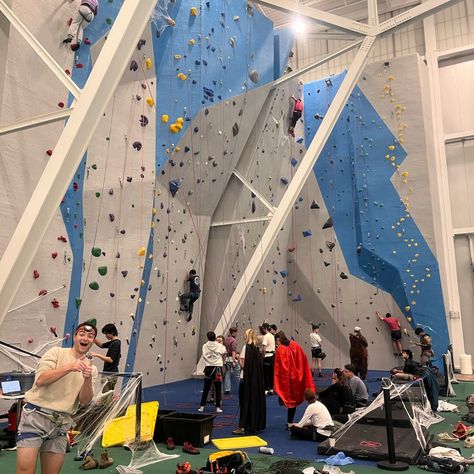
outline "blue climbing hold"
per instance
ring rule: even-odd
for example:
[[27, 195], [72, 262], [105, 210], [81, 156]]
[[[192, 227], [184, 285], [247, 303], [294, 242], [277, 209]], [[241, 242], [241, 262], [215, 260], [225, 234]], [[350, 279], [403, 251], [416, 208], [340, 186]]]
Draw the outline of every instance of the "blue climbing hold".
[[169, 182], [169, 189], [172, 196], [174, 198], [181, 185], [181, 181], [179, 180], [173, 180]]
[[306, 230], [304, 231], [303, 232], [303, 237], [308, 237], [312, 236], [312, 234], [311, 230]]

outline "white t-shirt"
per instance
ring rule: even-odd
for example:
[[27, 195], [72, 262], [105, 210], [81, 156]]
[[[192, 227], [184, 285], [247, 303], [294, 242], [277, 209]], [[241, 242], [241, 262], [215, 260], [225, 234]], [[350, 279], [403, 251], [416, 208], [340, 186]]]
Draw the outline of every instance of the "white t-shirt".
[[266, 333], [263, 337], [263, 341], [262, 343], [264, 347], [265, 352], [264, 357], [270, 357], [274, 355], [275, 349], [275, 339], [274, 335], [270, 333]]
[[223, 354], [227, 353], [225, 346], [216, 341], [207, 341], [202, 347], [202, 355], [206, 366], [212, 366], [223, 367]]
[[321, 347], [321, 345], [322, 339], [320, 335], [314, 332], [311, 332], [310, 335], [311, 348], [317, 348]]
[[302, 429], [305, 426], [314, 426], [319, 434], [326, 436], [330, 436], [332, 432], [322, 429], [328, 426], [334, 426], [334, 423], [328, 410], [325, 405], [318, 401], [313, 402], [315, 403], [310, 403], [306, 409], [301, 419], [298, 423], [294, 424]]
[[[247, 345], [244, 345], [241, 351], [239, 356], [240, 358], [245, 360], [246, 346]], [[240, 379], [243, 380], [244, 367], [241, 366], [240, 375]], [[244, 364], [245, 366], [245, 362], [244, 360]]]

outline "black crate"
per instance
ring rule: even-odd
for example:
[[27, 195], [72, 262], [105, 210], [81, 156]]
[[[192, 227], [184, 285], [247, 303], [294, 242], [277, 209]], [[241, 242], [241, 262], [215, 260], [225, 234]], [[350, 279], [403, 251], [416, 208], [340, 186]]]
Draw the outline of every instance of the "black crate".
[[185, 442], [189, 442], [194, 446], [201, 447], [210, 442], [212, 437], [214, 414], [196, 414], [175, 412], [175, 413], [167, 415], [162, 418], [164, 438], [172, 437], [176, 445], [181, 445]]
[[35, 376], [34, 372], [30, 373], [16, 372], [10, 372], [0, 373], [0, 382], [16, 380], [20, 381], [20, 387], [22, 392], [28, 391], [33, 385]]
[[165, 442], [167, 438], [165, 437], [164, 432], [163, 421], [163, 417], [176, 413], [176, 411], [174, 410], [169, 410], [159, 409], [158, 412], [155, 427], [153, 439], [157, 442]]

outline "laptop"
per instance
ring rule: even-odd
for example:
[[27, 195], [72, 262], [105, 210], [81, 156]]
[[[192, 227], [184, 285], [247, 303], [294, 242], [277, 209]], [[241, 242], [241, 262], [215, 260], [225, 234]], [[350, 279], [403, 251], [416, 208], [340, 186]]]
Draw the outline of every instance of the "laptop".
[[2, 395], [6, 396], [16, 396], [23, 395], [23, 391], [21, 389], [20, 382], [17, 380], [13, 380], [9, 381], [5, 381], [1, 382]]

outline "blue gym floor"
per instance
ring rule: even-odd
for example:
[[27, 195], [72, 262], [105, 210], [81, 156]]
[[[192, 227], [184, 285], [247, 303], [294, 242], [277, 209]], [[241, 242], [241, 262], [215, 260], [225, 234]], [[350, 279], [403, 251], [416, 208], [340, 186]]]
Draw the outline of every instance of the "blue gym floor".
[[[274, 448], [276, 456], [291, 457], [302, 459], [318, 459], [324, 457], [317, 453], [317, 443], [309, 441], [289, 439], [289, 432], [285, 430], [287, 412], [286, 408], [279, 405], [277, 395], [267, 396], [267, 418], [266, 429], [257, 435], [267, 441], [269, 447]], [[158, 400], [161, 409], [168, 410], [175, 410], [180, 412], [197, 414], [203, 387], [203, 381], [199, 379], [189, 379], [184, 381], [176, 382], [145, 389], [144, 401]], [[216, 414], [214, 421], [213, 438], [221, 438], [234, 437], [232, 431], [238, 427], [239, 415], [239, 407], [237, 389], [233, 379], [232, 392], [228, 395], [223, 395], [222, 414]], [[366, 382], [370, 396], [381, 387], [380, 377], [389, 375], [387, 371], [370, 371]], [[323, 371], [323, 377], [315, 377], [316, 389], [321, 390], [331, 384], [332, 369]], [[294, 422], [299, 421], [306, 407], [306, 402], [298, 406]], [[215, 413], [215, 405], [207, 405], [204, 413]], [[258, 448], [245, 449], [250, 453], [257, 452]], [[212, 444], [204, 446], [213, 449]], [[359, 460], [358, 464], [365, 464]]]

